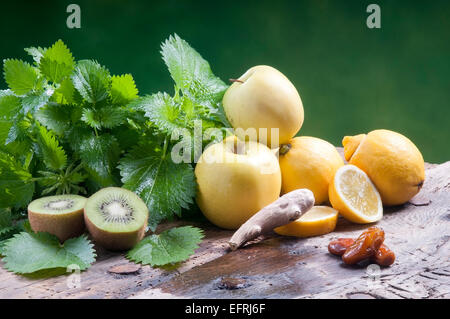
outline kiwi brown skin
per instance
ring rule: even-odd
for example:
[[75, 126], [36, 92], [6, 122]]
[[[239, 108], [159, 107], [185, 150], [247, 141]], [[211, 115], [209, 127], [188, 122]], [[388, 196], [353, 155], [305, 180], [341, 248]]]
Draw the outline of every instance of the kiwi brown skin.
[[84, 216], [84, 220], [87, 228], [92, 238], [96, 243], [105, 248], [112, 251], [119, 251], [128, 250], [132, 248], [144, 237], [147, 225], [146, 221], [143, 226], [136, 231], [115, 233], [102, 230], [95, 226], [89, 219], [86, 214]]
[[45, 214], [34, 212], [28, 209], [28, 217], [32, 230], [36, 232], [47, 232], [56, 236], [62, 242], [70, 238], [79, 236], [83, 234], [85, 230], [84, 213], [84, 209], [80, 209], [72, 212], [60, 215], [54, 214]]

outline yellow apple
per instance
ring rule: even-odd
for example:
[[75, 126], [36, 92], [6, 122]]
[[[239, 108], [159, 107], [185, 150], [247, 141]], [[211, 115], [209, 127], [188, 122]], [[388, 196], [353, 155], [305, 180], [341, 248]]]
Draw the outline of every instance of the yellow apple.
[[[244, 131], [250, 129], [255, 129], [257, 134], [255, 138], [250, 137], [246, 139], [253, 140], [258, 139], [259, 142], [274, 148], [281, 144], [287, 143], [300, 129], [303, 123], [304, 117], [304, 113], [302, 101], [298, 92], [289, 79], [276, 69], [272, 67], [263, 65], [259, 65], [251, 68], [246, 72], [229, 87], [224, 96], [223, 101], [224, 110], [229, 121], [235, 130], [239, 128]], [[278, 129], [278, 141], [271, 141], [271, 129]], [[243, 132], [236, 132], [236, 135], [243, 139]], [[266, 130], [267, 134], [260, 134], [260, 129]]]
[[196, 199], [198, 205], [207, 219], [217, 226], [227, 229], [237, 229], [254, 214], [267, 205], [278, 199], [281, 189], [281, 173], [277, 158], [271, 149], [264, 145], [253, 141], [242, 142], [236, 136], [232, 136], [219, 143], [213, 144], [206, 149], [201, 156], [196, 166], [195, 171], [198, 187], [198, 191]]

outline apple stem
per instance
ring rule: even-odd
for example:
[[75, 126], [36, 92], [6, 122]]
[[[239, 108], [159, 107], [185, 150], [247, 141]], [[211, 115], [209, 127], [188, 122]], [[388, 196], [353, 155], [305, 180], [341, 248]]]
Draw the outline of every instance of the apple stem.
[[231, 79], [233, 78], [229, 79], [229, 81], [234, 83], [235, 82], [244, 83], [244, 81], [237, 79]]
[[289, 144], [282, 144], [280, 147], [279, 151], [280, 155], [285, 155], [292, 147], [292, 145], [288, 143]]

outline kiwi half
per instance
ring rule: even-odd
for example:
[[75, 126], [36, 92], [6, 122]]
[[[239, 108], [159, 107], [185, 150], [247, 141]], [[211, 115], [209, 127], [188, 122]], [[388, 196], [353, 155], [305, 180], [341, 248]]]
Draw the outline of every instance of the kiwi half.
[[126, 189], [114, 187], [109, 187], [100, 190], [91, 196], [87, 201], [85, 207], [85, 222], [88, 230], [95, 242], [107, 249], [112, 250], [126, 250], [132, 248], [144, 237], [149, 213], [147, 206], [136, 194]]
[[36, 232], [47, 232], [53, 234], [58, 237], [61, 242], [63, 242], [69, 238], [76, 237], [82, 234], [85, 229], [85, 225], [83, 216], [84, 206], [86, 202], [87, 198], [77, 195], [58, 195], [54, 196], [42, 197], [31, 202], [28, 206], [28, 216], [31, 228]]

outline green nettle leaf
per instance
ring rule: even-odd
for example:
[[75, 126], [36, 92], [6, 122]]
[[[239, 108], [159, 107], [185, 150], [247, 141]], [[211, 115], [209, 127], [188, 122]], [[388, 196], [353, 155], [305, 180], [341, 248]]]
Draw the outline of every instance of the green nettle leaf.
[[142, 136], [141, 132], [135, 129], [129, 125], [125, 124], [113, 128], [111, 131], [111, 134], [116, 137], [117, 140], [120, 146], [120, 150], [127, 151], [131, 149], [138, 144], [139, 140]]
[[161, 46], [161, 51], [163, 59], [168, 68], [170, 73], [178, 88], [182, 90], [183, 94], [190, 95], [197, 99], [219, 102], [227, 88], [226, 84], [212, 73], [209, 63], [201, 57], [201, 55], [195, 50], [184, 40], [175, 34], [174, 36], [170, 36]]
[[77, 265], [82, 270], [89, 268], [96, 258], [96, 254], [92, 244], [85, 235], [67, 240], [61, 245], [57, 237], [47, 233], [32, 233], [22, 232], [7, 240], [2, 249], [3, 260], [5, 268], [15, 273], [22, 274], [30, 274], [38, 271], [61, 268], [66, 268], [72, 265]]
[[125, 123], [127, 118], [127, 114], [126, 114], [125, 110], [119, 107], [114, 107], [110, 108], [102, 108], [98, 110], [98, 111], [100, 115], [101, 123], [102, 127], [109, 128], [113, 128], [121, 125]]
[[43, 126], [38, 125], [38, 130], [37, 143], [39, 147], [42, 154], [43, 160], [48, 169], [56, 171], [61, 170], [65, 168], [67, 164], [67, 156], [54, 135]]
[[39, 171], [37, 172], [40, 176], [36, 179], [39, 185], [45, 188], [41, 191], [41, 195], [54, 194], [54, 195], [67, 194], [77, 194], [81, 193], [86, 194], [86, 189], [80, 184], [84, 182], [88, 176], [85, 174], [80, 172], [84, 165], [80, 164], [76, 167], [74, 162], [65, 169], [57, 172], [49, 171]]
[[30, 139], [26, 139], [22, 140], [19, 140], [15, 141], [3, 146], [0, 146], [0, 149], [6, 153], [14, 157], [22, 163], [24, 163], [24, 168], [27, 169], [29, 165], [29, 160], [34, 156], [34, 152], [32, 142]]
[[35, 68], [30, 65], [30, 64], [20, 60], [14, 59], [8, 59], [4, 61], [4, 75], [5, 81], [13, 92], [19, 95], [25, 94], [35, 89], [39, 86], [39, 80], [38, 73]]
[[71, 106], [67, 105], [49, 104], [42, 108], [35, 114], [35, 118], [43, 125], [48, 129], [54, 131], [58, 135], [63, 135], [66, 131], [70, 129], [71, 121]]
[[40, 59], [39, 68], [42, 74], [47, 77], [48, 80], [55, 83], [60, 83], [63, 78], [70, 76], [74, 68], [75, 64], [72, 54], [62, 40], [58, 40], [54, 45], [46, 50], [43, 55]]
[[15, 96], [13, 92], [9, 90], [4, 90], [0, 91], [0, 118], [2, 118], [8, 120], [15, 118], [21, 111], [22, 105], [21, 106], [21, 101], [19, 97]]
[[0, 238], [4, 239], [3, 238], [3, 236], [8, 233], [15, 229], [13, 222], [11, 211], [8, 209], [0, 208]]
[[132, 103], [131, 107], [145, 112], [145, 116], [155, 125], [157, 129], [164, 133], [169, 134], [174, 130], [186, 127], [184, 124], [185, 119], [178, 104], [166, 93], [159, 92], [150, 96], [146, 96], [139, 99]]
[[198, 228], [190, 226], [184, 226], [182, 227], [178, 227], [167, 230], [158, 235], [152, 235], [145, 238], [140, 242], [131, 250], [127, 253], [127, 258], [137, 263], [141, 263], [145, 265], [159, 266], [176, 263], [187, 260], [195, 251], [204, 236], [202, 230]]
[[0, 144], [8, 144], [17, 138], [18, 133], [17, 124], [18, 118], [22, 108], [20, 98], [14, 95], [12, 91], [8, 90], [0, 91]]
[[[34, 276], [64, 271], [67, 266], [76, 263], [82, 270], [87, 268], [95, 261], [95, 253], [89, 240], [84, 236], [60, 243], [56, 237], [47, 233], [33, 233], [29, 227], [22, 227], [16, 220], [25, 217], [23, 209], [35, 195], [35, 183], [41, 196], [48, 194], [83, 193], [92, 192], [99, 188], [121, 184], [138, 194], [150, 209], [149, 226], [154, 231], [159, 222], [177, 217], [193, 203], [197, 186], [192, 163], [175, 163], [171, 156], [175, 141], [170, 141], [173, 132], [179, 129], [192, 131], [195, 120], [201, 120], [204, 128], [228, 126], [220, 101], [228, 86], [212, 73], [209, 63], [185, 41], [174, 34], [161, 45], [161, 53], [175, 83], [174, 96], [161, 92], [139, 98], [135, 82], [130, 74], [111, 76], [107, 68], [92, 60], [75, 61], [68, 47], [60, 39], [49, 48], [31, 47], [24, 50], [33, 58], [33, 65], [14, 59], [4, 60], [4, 78], [10, 89], [0, 91], [0, 251], [6, 268], [16, 273]], [[188, 226], [170, 229], [160, 234], [147, 237], [127, 254], [129, 259], [142, 264], [161, 265], [177, 263], [186, 259], [195, 251], [204, 236], [200, 229]]]
[[114, 184], [113, 173], [119, 159], [120, 151], [117, 141], [111, 134], [103, 134], [102, 135], [96, 136], [92, 135], [84, 138], [79, 145], [79, 155], [82, 160], [90, 171], [97, 183], [103, 186], [109, 186]]
[[93, 135], [92, 130], [89, 126], [84, 125], [80, 120], [80, 123], [74, 123], [66, 132], [66, 138], [65, 138], [72, 151], [73, 151], [77, 154], [80, 152], [81, 144], [86, 142], [83, 141], [90, 139]]
[[113, 76], [111, 84], [111, 91], [110, 93], [112, 102], [115, 104], [125, 105], [138, 97], [138, 91], [135, 84], [134, 80], [131, 74], [125, 74], [120, 76]]
[[97, 118], [94, 110], [89, 108], [85, 108], [84, 110], [83, 108], [81, 120], [93, 128], [98, 129], [102, 128], [101, 127], [101, 124], [99, 119]]
[[119, 126], [125, 122], [127, 117], [125, 112], [122, 108], [116, 107], [102, 107], [104, 108], [92, 109], [87, 108], [83, 109], [82, 118], [81, 118], [85, 123], [94, 128], [99, 129], [103, 127], [106, 128], [111, 128]]
[[35, 92], [28, 94], [22, 98], [22, 112], [26, 115], [29, 111], [32, 115], [33, 114], [41, 108], [45, 106], [48, 102], [50, 98], [53, 93], [53, 90], [45, 90], [47, 91], [39, 92]]
[[70, 78], [64, 78], [57, 89], [55, 91], [52, 97], [52, 100], [57, 103], [64, 104], [72, 104], [76, 103], [75, 100], [75, 88]]
[[32, 57], [36, 64], [39, 64], [40, 60], [44, 54], [46, 50], [46, 49], [39, 47], [31, 47], [29, 48], [25, 48], [24, 50]]
[[9, 207], [20, 208], [26, 206], [32, 198], [34, 191], [34, 184], [32, 180], [32, 175], [13, 157], [0, 151], [0, 207]]
[[0, 118], [0, 145], [1, 145], [0, 149], [2, 149], [4, 144], [5, 144], [7, 138], [12, 124], [10, 121], [2, 118]]
[[154, 230], [160, 221], [166, 219], [171, 219], [174, 214], [181, 216], [181, 208], [187, 209], [192, 202], [195, 195], [196, 187], [194, 172], [190, 164], [186, 163], [175, 164], [172, 160], [170, 154], [163, 154], [162, 150], [154, 145], [150, 142], [146, 142], [138, 145], [120, 161], [119, 167], [124, 187], [133, 191], [139, 195], [147, 205], [150, 211], [149, 226]]
[[10, 122], [10, 127], [7, 138], [6, 137], [5, 144], [8, 145], [14, 142], [18, 141], [22, 141], [27, 138], [27, 128], [29, 124], [26, 120], [14, 119]]
[[107, 98], [110, 88], [111, 82], [111, 78], [108, 70], [95, 61], [89, 60], [82, 60], [78, 62], [73, 75], [71, 76], [74, 86], [80, 94], [87, 102], [95, 104]]

